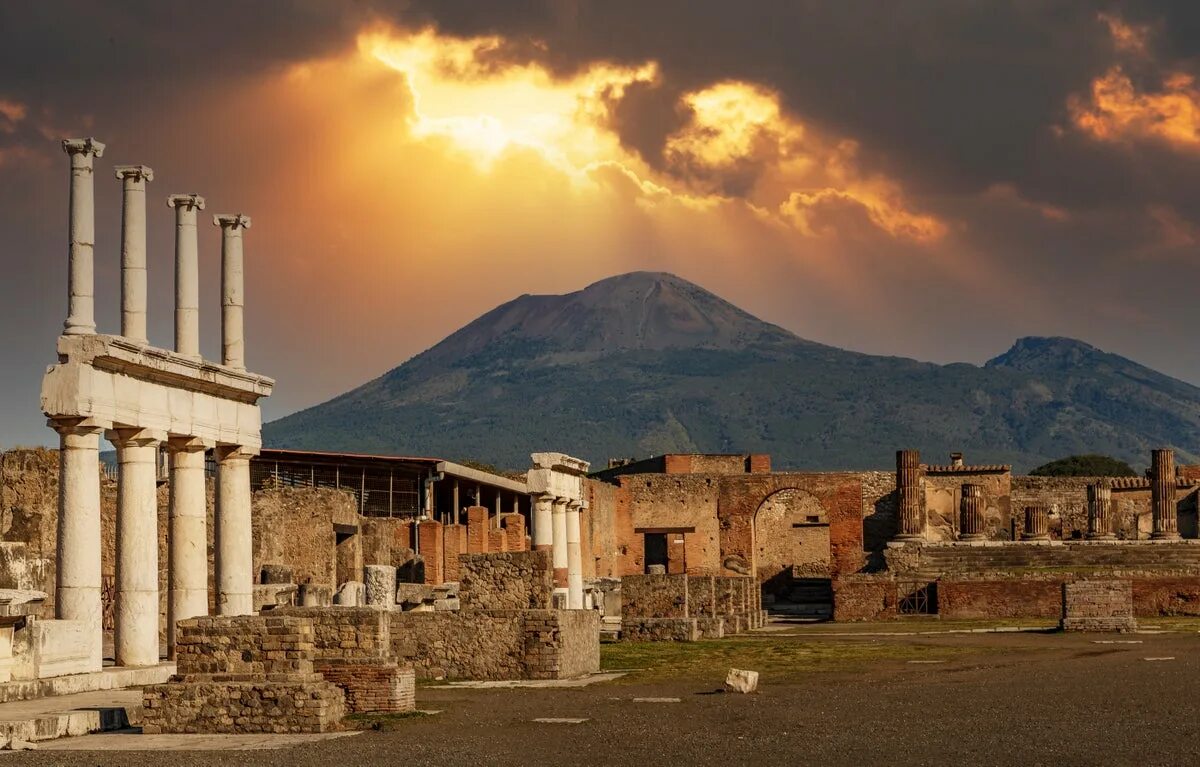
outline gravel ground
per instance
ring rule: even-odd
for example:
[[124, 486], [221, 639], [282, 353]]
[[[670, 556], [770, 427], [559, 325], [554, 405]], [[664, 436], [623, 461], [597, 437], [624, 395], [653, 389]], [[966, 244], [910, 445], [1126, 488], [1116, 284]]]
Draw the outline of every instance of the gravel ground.
[[[976, 649], [939, 664], [915, 664], [894, 660], [867, 664], [852, 672], [806, 674], [786, 683], [765, 684], [756, 695], [716, 694], [720, 679], [684, 679], [652, 684], [604, 684], [581, 689], [521, 690], [418, 689], [419, 706], [444, 710], [440, 715], [397, 721], [394, 729], [280, 751], [147, 753], [127, 752], [33, 752], [9, 755], [4, 762], [23, 765], [110, 765], [190, 767], [273, 765], [335, 767], [358, 765], [655, 765], [821, 764], [836, 765], [1123, 765], [1196, 764], [1200, 759], [1194, 699], [1200, 683], [1200, 638], [1195, 634], [1116, 636], [1040, 634], [863, 639], [858, 641], [947, 645]], [[534, 717], [582, 717], [589, 721], [577, 725], [532, 723]], [[680, 697], [680, 703], [633, 703], [634, 697]], [[1144, 644], [1098, 644], [1095, 640], [1132, 639]], [[1145, 661], [1146, 657], [1168, 657], [1175, 660]]]

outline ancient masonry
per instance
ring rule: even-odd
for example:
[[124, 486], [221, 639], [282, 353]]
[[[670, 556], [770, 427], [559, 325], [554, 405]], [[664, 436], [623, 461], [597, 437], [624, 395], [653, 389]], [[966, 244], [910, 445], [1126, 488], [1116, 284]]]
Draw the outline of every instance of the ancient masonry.
[[582, 609], [584, 604], [580, 531], [580, 512], [583, 507], [583, 479], [590, 465], [586, 462], [560, 453], [534, 453], [531, 457], [535, 466], [528, 471], [526, 482], [534, 502], [533, 525], [533, 549], [552, 551], [556, 597], [560, 606], [570, 609]]
[[204, 452], [213, 448], [217, 464], [216, 563], [216, 606], [220, 615], [238, 615], [252, 612], [250, 458], [261, 446], [259, 399], [271, 393], [274, 381], [246, 370], [243, 330], [244, 291], [242, 238], [251, 221], [244, 215], [216, 215], [212, 222], [222, 229], [222, 363], [206, 362], [199, 354], [199, 330], [197, 216], [206, 201], [196, 194], [175, 194], [166, 199], [175, 214], [175, 350], [153, 348], [147, 342], [146, 189], [153, 171], [142, 165], [117, 166], [116, 175], [123, 185], [120, 336], [97, 333], [94, 309], [94, 235], [93, 162], [106, 147], [90, 137], [62, 142], [71, 160], [68, 313], [57, 347], [59, 362], [48, 369], [42, 384], [41, 407], [60, 437], [60, 490], [57, 555], [56, 616], [74, 625], [90, 644], [78, 671], [100, 671], [102, 653], [100, 535], [99, 436], [104, 433], [118, 449], [119, 479], [117, 522], [115, 655], [118, 666], [156, 665], [160, 659], [156, 484], [158, 447], [164, 444], [171, 454], [171, 491], [169, 523], [168, 646], [173, 645], [175, 621], [208, 613]]
[[1137, 626], [1133, 611], [1133, 596], [1131, 581], [1080, 580], [1062, 584], [1062, 615], [1060, 625], [1064, 631], [1080, 631], [1123, 632], [1136, 630]]
[[766, 625], [766, 614], [762, 609], [760, 588], [754, 578], [692, 575], [647, 574], [623, 576], [622, 581], [622, 607], [621, 640], [626, 641], [695, 641], [701, 639], [718, 639]]
[[143, 689], [144, 733], [319, 733], [338, 729], [346, 709], [343, 690], [314, 671], [315, 648], [313, 623], [305, 618], [285, 616], [196, 617], [179, 622], [177, 638], [178, 673], [167, 683], [149, 686]]

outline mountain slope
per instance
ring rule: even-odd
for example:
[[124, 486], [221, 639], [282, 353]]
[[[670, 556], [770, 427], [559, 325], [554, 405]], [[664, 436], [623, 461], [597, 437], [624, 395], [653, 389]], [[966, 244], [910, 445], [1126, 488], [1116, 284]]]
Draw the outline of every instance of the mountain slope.
[[1152, 446], [1175, 445], [1183, 462], [1200, 454], [1200, 389], [1072, 339], [1025, 338], [982, 367], [965, 364], [940, 365], [850, 352], [808, 341], [760, 320], [691, 283], [669, 274], [640, 272], [612, 277], [565, 296], [522, 296], [496, 308], [392, 371], [335, 399], [265, 426], [268, 446], [468, 457], [522, 469], [533, 450], [562, 450], [601, 463], [608, 457], [671, 452], [770, 452], [777, 466], [823, 469], [889, 467], [897, 447], [918, 447], [934, 460], [952, 450], [965, 450], [970, 460], [1013, 463], [1022, 470], [1073, 452], [1104, 452], [1143, 466]]

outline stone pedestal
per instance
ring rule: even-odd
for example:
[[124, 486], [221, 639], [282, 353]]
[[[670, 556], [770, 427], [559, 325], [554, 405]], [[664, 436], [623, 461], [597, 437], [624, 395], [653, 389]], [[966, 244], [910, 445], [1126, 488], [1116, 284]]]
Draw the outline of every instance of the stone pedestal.
[[964, 484], [961, 489], [960, 512], [960, 540], [969, 541], [986, 540], [985, 502], [981, 486], [974, 484]]
[[1049, 540], [1049, 508], [1042, 504], [1035, 504], [1024, 507], [1024, 530], [1022, 534], [1022, 540], [1032, 541]]

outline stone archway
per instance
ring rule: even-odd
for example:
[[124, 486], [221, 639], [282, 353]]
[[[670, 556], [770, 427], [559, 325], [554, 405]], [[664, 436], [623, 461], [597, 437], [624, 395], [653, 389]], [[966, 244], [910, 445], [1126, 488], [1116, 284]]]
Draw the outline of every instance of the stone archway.
[[818, 497], [807, 491], [794, 488], [785, 488], [772, 493], [761, 502], [753, 517], [753, 532], [754, 572], [766, 593], [782, 596], [792, 589], [793, 578], [826, 579], [830, 577], [832, 562], [828, 513]]

